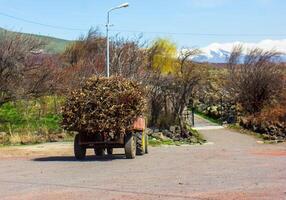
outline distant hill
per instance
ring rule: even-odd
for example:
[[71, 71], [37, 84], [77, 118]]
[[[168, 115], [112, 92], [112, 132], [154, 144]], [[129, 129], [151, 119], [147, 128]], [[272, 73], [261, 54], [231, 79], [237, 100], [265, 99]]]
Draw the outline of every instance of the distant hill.
[[[47, 44], [44, 49], [45, 52], [50, 53], [60, 53], [64, 51], [67, 45], [71, 43], [72, 41], [56, 38], [47, 36], [32, 34], [25, 33], [21, 33], [21, 34], [34, 37], [43, 40]], [[3, 33], [5, 30], [6, 29], [0, 28], [0, 37], [2, 36], [1, 32]], [[15, 34], [16, 32], [6, 30], [7, 31], [9, 32], [7, 33]]]

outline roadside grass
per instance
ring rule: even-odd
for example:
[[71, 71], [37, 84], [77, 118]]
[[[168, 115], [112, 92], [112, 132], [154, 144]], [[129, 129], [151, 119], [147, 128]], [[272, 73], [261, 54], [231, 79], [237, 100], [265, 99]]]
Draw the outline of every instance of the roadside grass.
[[273, 140], [269, 139], [269, 136], [267, 135], [261, 134], [244, 128], [237, 124], [230, 124], [225, 127], [231, 130], [234, 130], [242, 134], [248, 135], [258, 139], [260, 140], [265, 144], [273, 144], [285, 142], [286, 141], [281, 141]]
[[0, 107], [0, 145], [14, 145], [33, 144], [37, 144], [45, 142], [53, 142], [59, 140], [65, 140], [65, 137], [69, 138], [68, 134], [64, 134], [63, 130], [60, 126], [60, 122], [62, 119], [60, 112], [60, 108], [62, 103], [64, 99], [58, 96], [48, 96], [30, 100], [22, 100], [11, 102], [5, 104]]
[[61, 97], [52, 96], [48, 97], [45, 97], [38, 99], [26, 101], [27, 100], [21, 100], [14, 102], [10, 102], [5, 104], [0, 107], [0, 131], [3, 131], [12, 135], [12, 133], [26, 133], [35, 131], [44, 132], [60, 132], [61, 130], [60, 123], [61, 119], [61, 115], [59, 113], [61, 103], [63, 100]]
[[31, 145], [35, 145], [44, 143], [63, 142], [71, 142], [75, 139], [74, 138], [73, 134], [67, 133], [56, 134], [50, 135], [40, 135], [42, 136], [31, 134], [22, 134], [16, 133], [12, 135], [8, 135], [4, 137], [0, 138], [0, 147], [13, 146]]

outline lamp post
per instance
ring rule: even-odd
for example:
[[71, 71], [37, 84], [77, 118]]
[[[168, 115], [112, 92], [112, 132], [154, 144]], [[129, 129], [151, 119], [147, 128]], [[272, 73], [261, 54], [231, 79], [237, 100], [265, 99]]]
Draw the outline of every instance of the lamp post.
[[106, 32], [106, 38], [107, 42], [106, 40], [107, 45], [106, 58], [106, 75], [109, 79], [110, 75], [110, 70], [109, 72], [110, 64], [110, 55], [109, 50], [110, 52], [109, 45], [109, 27], [111, 26], [110, 21], [110, 13], [114, 10], [128, 7], [130, 5], [127, 3], [123, 3], [125, 4], [122, 4], [116, 7], [110, 9], [107, 13], [107, 17]]

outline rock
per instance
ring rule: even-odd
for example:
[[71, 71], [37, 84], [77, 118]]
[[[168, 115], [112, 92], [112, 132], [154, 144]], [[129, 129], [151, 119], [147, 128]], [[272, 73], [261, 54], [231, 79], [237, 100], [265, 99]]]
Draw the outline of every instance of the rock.
[[154, 132], [152, 135], [153, 137], [157, 139], [164, 140], [165, 138], [162, 132]]
[[7, 134], [6, 132], [0, 132], [0, 140], [2, 141]]
[[171, 131], [167, 130], [163, 130], [162, 132], [164, 136], [168, 137], [169, 138], [173, 138], [174, 135]]
[[58, 134], [57, 135], [58, 139], [63, 139], [67, 136], [66, 135], [65, 133], [60, 133]]
[[284, 142], [285, 140], [286, 139], [280, 136], [278, 137], [277, 138], [277, 142], [280, 143]]
[[6, 132], [0, 132], [0, 137], [4, 137], [8, 134]]
[[277, 129], [274, 125], [270, 125], [269, 128], [270, 131], [275, 131]]
[[270, 136], [270, 140], [277, 140], [277, 137], [275, 136]]
[[259, 131], [263, 133], [265, 133], [267, 131], [267, 127], [265, 123], [263, 123], [261, 124], [259, 129], [261, 129]]
[[278, 122], [276, 125], [277, 127], [282, 129], [284, 126], [283, 124]]
[[175, 133], [177, 128], [177, 126], [170, 126], [169, 130], [171, 131], [169, 132]]
[[255, 133], [258, 129], [259, 128], [255, 125], [254, 126], [253, 124], [252, 129]]
[[221, 124], [226, 125], [229, 123], [227, 121], [222, 121], [224, 122]]
[[154, 130], [153, 128], [153, 133], [159, 132], [160, 130], [156, 128]]
[[48, 136], [50, 142], [58, 142], [58, 138], [57, 135], [54, 135], [52, 134]]
[[152, 129], [148, 128], [147, 129], [146, 127], [145, 132], [147, 135], [152, 135], [153, 131]]
[[198, 142], [197, 138], [193, 137], [192, 136], [189, 140], [189, 142], [194, 144], [198, 143]]
[[262, 134], [263, 139], [266, 140], [270, 140], [270, 136], [267, 134]]

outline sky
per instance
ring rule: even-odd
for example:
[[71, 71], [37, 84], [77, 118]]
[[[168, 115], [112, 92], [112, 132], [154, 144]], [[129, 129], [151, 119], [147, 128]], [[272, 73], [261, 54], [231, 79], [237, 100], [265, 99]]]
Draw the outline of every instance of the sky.
[[82, 34], [86, 33], [91, 26], [100, 28], [103, 32], [105, 31], [106, 15], [107, 10], [122, 3], [128, 2], [130, 7], [118, 10], [111, 13], [111, 19], [113, 34], [119, 33], [123, 37], [133, 37], [141, 33], [147, 41], [160, 37], [166, 37], [177, 43], [179, 47], [204, 47], [216, 44], [222, 46], [231, 44], [234, 42], [257, 43], [262, 44], [266, 41], [272, 41], [277, 45], [283, 45], [278, 41], [283, 41], [286, 49], [286, 0], [44, 0], [1, 0], [0, 13], [0, 27], [11, 30], [45, 35], [72, 40], [77, 38]]

